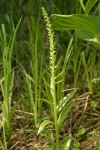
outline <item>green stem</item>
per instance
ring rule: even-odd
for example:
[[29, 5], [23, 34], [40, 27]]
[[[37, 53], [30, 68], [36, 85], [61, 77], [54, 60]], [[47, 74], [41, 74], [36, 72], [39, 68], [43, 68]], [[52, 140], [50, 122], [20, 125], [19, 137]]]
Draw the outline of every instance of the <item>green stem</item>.
[[52, 27], [50, 23], [49, 17], [48, 17], [47, 13], [43, 7], [42, 9], [46, 23], [47, 23], [46, 25], [47, 27], [49, 40], [50, 46], [50, 71], [51, 75], [50, 82], [50, 90], [52, 97], [53, 107], [52, 105], [53, 110], [53, 114], [55, 129], [56, 146], [56, 150], [59, 150], [59, 132], [58, 123], [57, 110], [56, 108], [57, 104], [56, 89], [56, 83], [55, 79], [56, 75], [55, 77], [56, 67], [55, 62], [56, 58], [54, 41], [53, 36], [54, 38], [54, 33]]
[[[56, 107], [57, 105], [56, 90], [55, 75], [55, 55], [54, 48], [54, 44], [52, 44], [52, 48], [51, 61], [51, 85], [52, 83], [51, 87], [51, 91], [53, 99], [54, 113], [54, 117], [55, 127], [55, 131], [56, 133], [55, 132], [56, 136], [56, 149], [59, 150], [59, 132], [57, 118], [57, 111]], [[54, 43], [53, 40], [52, 43]]]

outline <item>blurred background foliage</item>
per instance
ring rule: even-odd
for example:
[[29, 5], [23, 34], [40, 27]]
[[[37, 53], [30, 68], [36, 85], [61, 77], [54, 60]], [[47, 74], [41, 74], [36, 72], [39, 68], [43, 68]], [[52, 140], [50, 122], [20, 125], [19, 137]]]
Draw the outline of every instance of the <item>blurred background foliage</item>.
[[[5, 24], [6, 28], [6, 32], [7, 32], [9, 36], [12, 30], [13, 26], [17, 26], [16, 25], [21, 16], [23, 16], [23, 18], [20, 26], [19, 31], [17, 35], [17, 45], [18, 49], [21, 49], [19, 53], [23, 53], [23, 48], [26, 48], [25, 41], [29, 40], [28, 39], [29, 29], [29, 27], [31, 23], [31, 17], [35, 17], [34, 18], [36, 21], [38, 10], [38, 8], [40, 1], [42, 2], [42, 7], [43, 5], [46, 9], [49, 15], [54, 14], [52, 13], [65, 14], [70, 14], [79, 13], [83, 13], [82, 6], [81, 8], [79, 0], [2, 0], [0, 2], [0, 24]], [[59, 39], [59, 42], [62, 41], [63, 41], [63, 47], [61, 49], [65, 48], [64, 47], [64, 41], [69, 37], [65, 36], [66, 32], [60, 32], [59, 37], [57, 34], [57, 39]], [[59, 47], [62, 46], [61, 42], [59, 45]], [[88, 0], [84, 0], [84, 4], [86, 1]], [[98, 5], [97, 3], [96, 5]], [[62, 51], [64, 51], [63, 49]], [[41, 22], [40, 23], [41, 25]]]
[[[35, 23], [36, 22], [39, 9], [39, 5], [41, 2], [41, 6], [44, 6], [48, 13], [50, 15], [54, 13], [69, 15], [68, 14], [84, 13], [80, 4], [79, 0], [1, 0], [0, 3], [0, 27], [1, 25], [1, 24], [5, 24], [6, 30], [9, 39], [13, 28], [14, 27], [15, 27], [18, 22], [18, 21], [22, 15], [22, 19], [21, 24], [18, 31], [16, 39], [16, 44], [14, 52], [14, 57], [16, 56], [18, 61], [22, 61], [26, 60], [27, 54], [29, 55], [29, 48], [27, 44], [28, 40], [29, 42], [29, 37], [30, 27], [32, 24], [32, 17]], [[68, 43], [72, 35], [73, 31], [54, 31], [56, 32], [55, 36], [55, 40], [56, 46], [58, 50], [58, 54], [63, 54], [61, 55], [65, 56], [67, 45], [68, 47]], [[39, 25], [40, 30], [39, 31], [42, 39], [41, 45], [42, 43], [44, 49], [48, 49], [48, 42], [43, 38], [42, 37], [45, 37], [46, 31], [45, 28], [43, 16], [41, 11], [41, 15]], [[96, 11], [97, 9], [99, 10], [99, 0], [95, 7], [93, 7], [93, 11], [91, 11], [91, 14], [95, 13], [94, 12], [98, 15], [99, 15], [99, 11]], [[78, 45], [80, 45], [80, 49], [82, 46], [81, 41], [82, 40], [78, 39]], [[87, 0], [83, 0], [84, 4], [88, 1]], [[77, 45], [77, 40], [75, 41]], [[41, 46], [40, 45], [40, 48], [41, 50]], [[0, 29], [1, 31], [1, 27]]]
[[[16, 39], [14, 54], [13, 56], [21, 63], [25, 63], [27, 69], [28, 60], [29, 62], [31, 55], [28, 44], [30, 36], [30, 30], [33, 25], [34, 34], [35, 32], [35, 25], [37, 21], [37, 17], [40, 5], [41, 2], [41, 7], [44, 6], [48, 13], [48, 15], [55, 14], [55, 13], [59, 14], [70, 15], [68, 14], [84, 13], [79, 0], [1, 0], [0, 3], [0, 27], [1, 25], [1, 24], [5, 24], [6, 32], [8, 36], [9, 39], [12, 31], [12, 30], [17, 24], [21, 16], [22, 16], [22, 20], [19, 28], [18, 31]], [[59, 59], [61, 55], [63, 59], [64, 55], [65, 57], [67, 47], [71, 37], [72, 37], [73, 31], [55, 31], [55, 40], [57, 51], [58, 60]], [[48, 62], [48, 58], [49, 52], [48, 54], [49, 48], [49, 44], [47, 39], [46, 38], [47, 36], [46, 29], [42, 13], [41, 11], [41, 14], [39, 22], [39, 33], [38, 44], [39, 42], [38, 48], [38, 52], [39, 56], [37, 57], [41, 58], [41, 50], [44, 51], [44, 56], [46, 60], [46, 62]], [[87, 45], [83, 40], [75, 38], [74, 42], [75, 41], [73, 46], [75, 47], [74, 50], [72, 58], [73, 57], [74, 57], [77, 49], [80, 49], [81, 51], [86, 49]], [[90, 13], [93, 15], [94, 14], [99, 15], [100, 8], [99, 1], [98, 1]], [[87, 0], [83, 0], [84, 4], [88, 1]], [[73, 65], [73, 61], [72, 60], [72, 64], [69, 65]], [[32, 23], [32, 19], [33, 21], [35, 23]], [[13, 65], [16, 66], [16, 64]], [[69, 73], [70, 75], [70, 70]], [[1, 31], [1, 27], [0, 29]], [[77, 46], [78, 44], [78, 48]]]

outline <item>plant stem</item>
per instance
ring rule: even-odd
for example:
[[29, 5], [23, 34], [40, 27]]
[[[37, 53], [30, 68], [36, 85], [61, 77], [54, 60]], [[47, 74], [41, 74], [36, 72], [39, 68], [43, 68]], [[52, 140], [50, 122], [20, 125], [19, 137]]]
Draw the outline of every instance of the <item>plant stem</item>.
[[53, 109], [53, 114], [55, 129], [56, 145], [56, 150], [59, 150], [59, 132], [58, 123], [57, 110], [56, 108], [57, 104], [56, 89], [56, 80], [55, 82], [56, 78], [56, 74], [55, 76], [56, 69], [57, 65], [56, 67], [56, 61], [55, 63], [56, 59], [55, 49], [54, 38], [54, 32], [50, 23], [50, 21], [47, 13], [43, 7], [42, 9], [46, 23], [46, 28], [47, 26], [49, 40], [50, 48], [50, 72], [51, 76], [50, 79], [50, 91], [52, 96], [52, 100], [53, 106], [52, 105]]
[[53, 99], [53, 104], [54, 108], [53, 106], [54, 114], [54, 120], [55, 124], [56, 138], [56, 146], [57, 150], [59, 150], [59, 132], [57, 120], [57, 109], [56, 108], [57, 104], [56, 93], [56, 89], [55, 76], [55, 57], [54, 50], [54, 46], [52, 46], [52, 53], [51, 58], [52, 56], [51, 69], [51, 92]]

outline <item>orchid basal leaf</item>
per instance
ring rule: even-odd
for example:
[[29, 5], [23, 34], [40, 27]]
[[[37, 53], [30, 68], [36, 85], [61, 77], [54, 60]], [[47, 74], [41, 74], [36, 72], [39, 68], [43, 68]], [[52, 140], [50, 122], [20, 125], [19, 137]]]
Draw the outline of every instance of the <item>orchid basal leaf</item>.
[[68, 114], [71, 110], [71, 108], [72, 108], [74, 104], [76, 99], [71, 99], [70, 101], [64, 108], [60, 114], [58, 118], [58, 124], [59, 128], [60, 128]]
[[42, 131], [44, 130], [45, 126], [49, 125], [47, 124], [52, 124], [53, 122], [49, 120], [44, 120], [40, 125], [40, 127], [39, 127], [37, 135], [39, 135], [41, 132]]
[[57, 113], [58, 112], [62, 111], [63, 107], [67, 104], [65, 103], [69, 103], [68, 102], [75, 94], [77, 90], [73, 90], [75, 91], [72, 91], [65, 96], [64, 98], [60, 100], [56, 108], [57, 109]]

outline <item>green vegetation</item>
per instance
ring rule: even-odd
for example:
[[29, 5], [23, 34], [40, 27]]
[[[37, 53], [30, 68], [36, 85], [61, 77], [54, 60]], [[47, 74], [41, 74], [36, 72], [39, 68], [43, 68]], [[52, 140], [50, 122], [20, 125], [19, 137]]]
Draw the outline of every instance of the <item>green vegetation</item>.
[[42, 0], [37, 1], [33, 0], [19, 2], [11, 0], [4, 1], [2, 0], [0, 4], [1, 11], [0, 14], [1, 19], [0, 22], [0, 97], [0, 150], [18, 150], [22, 149], [29, 150], [81, 150], [100, 150], [100, 101], [100, 48], [100, 4], [99, 0], [74, 0], [70, 1], [70, 0], [65, 1], [57, 0], [46, 1]]

